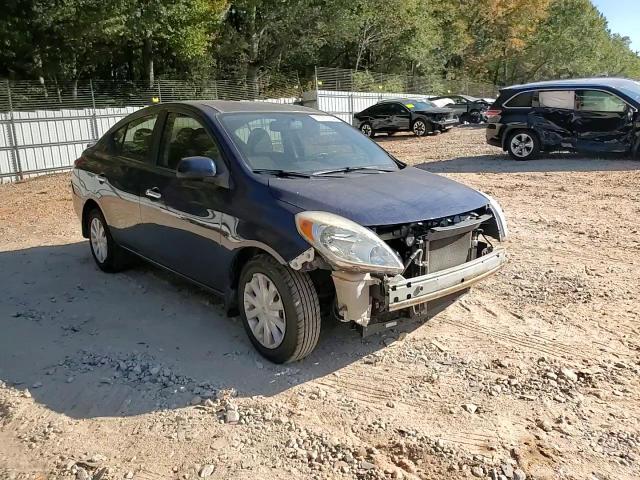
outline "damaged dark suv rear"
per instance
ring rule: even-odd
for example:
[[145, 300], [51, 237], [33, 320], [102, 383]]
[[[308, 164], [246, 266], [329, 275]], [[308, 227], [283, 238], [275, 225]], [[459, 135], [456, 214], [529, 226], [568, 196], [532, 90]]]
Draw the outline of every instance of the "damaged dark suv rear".
[[108, 273], [122, 269], [132, 254], [177, 273], [224, 297], [228, 312], [239, 312], [251, 342], [264, 356], [277, 363], [298, 360], [312, 352], [318, 341], [323, 317], [333, 316], [342, 322], [355, 322], [365, 334], [396, 325], [401, 319], [451, 301], [479, 281], [496, 272], [506, 261], [505, 251], [496, 245], [508, 235], [505, 218], [495, 199], [449, 179], [404, 165], [349, 125], [335, 117], [303, 107], [261, 103], [216, 101], [161, 104], [143, 109], [118, 122], [96, 145], [87, 149], [74, 167], [72, 181], [74, 204], [97, 266]]
[[499, 97], [487, 113], [488, 121], [486, 133], [487, 142], [508, 152], [515, 160], [527, 160], [535, 158], [541, 151], [565, 150], [586, 152], [631, 154], [637, 157], [640, 146], [640, 83], [632, 80], [617, 78], [590, 78], [532, 83], [502, 89]]

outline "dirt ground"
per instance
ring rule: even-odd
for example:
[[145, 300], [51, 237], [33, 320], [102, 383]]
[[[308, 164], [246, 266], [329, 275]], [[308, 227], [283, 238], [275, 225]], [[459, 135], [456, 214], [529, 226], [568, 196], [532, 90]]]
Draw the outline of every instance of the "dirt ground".
[[72, 209], [67, 173], [0, 187], [0, 478], [155, 479], [315, 479], [450, 478], [622, 480], [640, 478], [640, 163], [618, 158], [586, 158], [558, 153], [536, 161], [516, 162], [484, 143], [484, 130], [463, 127], [439, 136], [420, 139], [405, 135], [379, 139], [381, 145], [401, 159], [483, 190], [499, 199], [510, 222], [509, 265], [452, 306], [425, 323], [408, 321], [399, 328], [364, 340], [346, 324], [324, 325], [318, 350], [302, 362], [279, 367], [265, 361], [253, 350], [238, 319], [224, 317], [218, 299], [154, 267], [142, 265], [119, 275], [102, 274], [95, 266]]

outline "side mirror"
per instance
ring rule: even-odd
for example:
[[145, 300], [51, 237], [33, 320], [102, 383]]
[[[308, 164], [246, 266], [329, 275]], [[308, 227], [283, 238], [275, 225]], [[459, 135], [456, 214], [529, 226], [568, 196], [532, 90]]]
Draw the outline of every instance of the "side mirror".
[[185, 179], [203, 180], [206, 178], [216, 177], [217, 173], [216, 163], [211, 158], [202, 156], [194, 156], [192, 157], [186, 157], [181, 159], [177, 167], [177, 177]]
[[180, 179], [200, 180], [223, 187], [230, 188], [229, 174], [224, 165], [220, 162], [219, 167], [213, 159], [203, 156], [183, 157], [178, 164], [176, 175]]

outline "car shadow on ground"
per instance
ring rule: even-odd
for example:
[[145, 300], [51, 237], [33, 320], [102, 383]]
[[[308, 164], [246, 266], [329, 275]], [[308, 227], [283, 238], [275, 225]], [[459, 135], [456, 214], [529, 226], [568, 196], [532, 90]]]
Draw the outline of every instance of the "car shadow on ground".
[[464, 157], [459, 157], [446, 160], [434, 160], [413, 166], [435, 173], [520, 173], [543, 172], [586, 172], [609, 171], [640, 171], [640, 161], [633, 160], [628, 157], [619, 155], [595, 156], [588, 156], [584, 154], [570, 153], [558, 153], [546, 154], [539, 159], [524, 161], [517, 161], [505, 154], [498, 153], [494, 155], [483, 155]]
[[[143, 263], [117, 275], [99, 272], [93, 261], [86, 242], [63, 245], [35, 247], [23, 250], [0, 252], [0, 277], [3, 288], [3, 300], [0, 304], [0, 380], [21, 389], [27, 388], [36, 401], [55, 411], [77, 418], [135, 415], [159, 409], [185, 406], [197, 395], [205, 396], [216, 389], [235, 388], [239, 396], [274, 395], [296, 385], [330, 374], [383, 348], [383, 335], [375, 335], [364, 340], [348, 324], [325, 322], [318, 348], [302, 362], [286, 365], [274, 365], [259, 356], [250, 343], [239, 319], [227, 317], [219, 301], [206, 292], [158, 268]], [[143, 381], [131, 370], [132, 364], [140, 367], [143, 375], [152, 368], [169, 374], [171, 388], [155, 380]], [[422, 322], [407, 320], [387, 335], [416, 329]], [[177, 387], [185, 384], [184, 392]]]

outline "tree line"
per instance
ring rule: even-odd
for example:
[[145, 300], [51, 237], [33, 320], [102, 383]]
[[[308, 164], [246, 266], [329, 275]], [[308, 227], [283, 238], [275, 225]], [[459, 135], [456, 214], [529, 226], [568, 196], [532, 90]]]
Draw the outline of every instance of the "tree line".
[[640, 77], [640, 56], [631, 50], [629, 39], [611, 32], [603, 15], [587, 0], [153, 0], [7, 0], [0, 18], [0, 77], [61, 82], [92, 78], [153, 83], [155, 78], [256, 80], [281, 75], [298, 77], [302, 83], [312, 78], [315, 65], [450, 79], [464, 78], [501, 85], [543, 79], [595, 75]]

